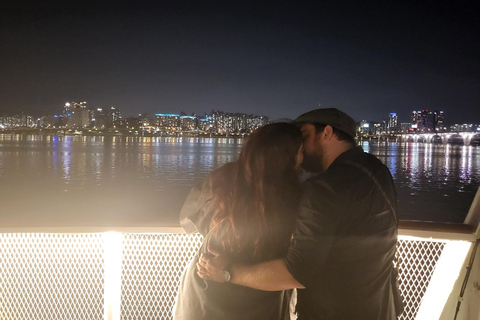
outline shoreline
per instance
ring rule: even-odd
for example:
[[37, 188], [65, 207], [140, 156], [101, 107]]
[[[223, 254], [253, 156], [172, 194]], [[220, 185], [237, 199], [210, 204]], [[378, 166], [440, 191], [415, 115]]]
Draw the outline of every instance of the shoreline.
[[106, 132], [104, 131], [80, 130], [45, 129], [19, 129], [15, 130], [0, 130], [0, 134], [32, 135], [57, 136], [117, 136], [121, 137], [125, 136], [132, 137], [190, 137], [213, 138], [242, 138], [247, 137], [250, 133], [231, 133], [227, 134], [215, 133], [193, 132], [175, 132], [169, 133], [165, 132], [159, 133], [144, 133], [119, 130]]

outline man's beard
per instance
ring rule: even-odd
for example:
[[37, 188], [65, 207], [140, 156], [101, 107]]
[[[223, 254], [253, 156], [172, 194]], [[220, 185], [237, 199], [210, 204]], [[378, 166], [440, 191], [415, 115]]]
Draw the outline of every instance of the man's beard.
[[308, 172], [315, 173], [319, 173], [324, 171], [325, 169], [323, 165], [323, 154], [316, 153], [308, 154], [308, 155], [304, 153], [304, 159], [303, 157], [302, 167]]

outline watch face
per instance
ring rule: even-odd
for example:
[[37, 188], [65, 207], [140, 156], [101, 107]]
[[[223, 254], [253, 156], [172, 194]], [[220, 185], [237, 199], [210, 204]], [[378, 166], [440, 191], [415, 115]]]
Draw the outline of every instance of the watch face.
[[227, 283], [229, 283], [231, 280], [231, 273], [230, 275], [229, 271], [225, 270], [223, 270], [223, 281]]

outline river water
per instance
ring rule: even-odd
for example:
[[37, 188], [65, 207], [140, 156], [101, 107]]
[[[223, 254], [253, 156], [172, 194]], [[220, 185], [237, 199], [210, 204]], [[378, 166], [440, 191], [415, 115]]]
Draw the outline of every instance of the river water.
[[[178, 213], [191, 186], [198, 182], [209, 172], [228, 162], [236, 160], [244, 139], [220, 138], [127, 137], [55, 136], [0, 134], [0, 226], [14, 227], [27, 226], [69, 227], [74, 226], [142, 226], [178, 225]], [[393, 175], [399, 196], [399, 216], [403, 219], [452, 222], [463, 222], [480, 183], [480, 147], [466, 146], [437, 145], [418, 143], [362, 142], [364, 150], [375, 155], [388, 166]]]

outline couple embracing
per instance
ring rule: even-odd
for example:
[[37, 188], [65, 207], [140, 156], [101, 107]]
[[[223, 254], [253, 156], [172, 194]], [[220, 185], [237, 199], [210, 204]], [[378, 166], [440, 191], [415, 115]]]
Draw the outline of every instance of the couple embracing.
[[[314, 110], [300, 116], [292, 123], [277, 123], [264, 126], [252, 133], [245, 144], [237, 161], [227, 164], [213, 172], [199, 185], [192, 189], [181, 211], [181, 224], [187, 233], [198, 232], [204, 236], [202, 247], [183, 274], [174, 311], [174, 320], [276, 320], [296, 317], [300, 320], [392, 320], [397, 318], [402, 307], [393, 264], [397, 241], [396, 194], [390, 171], [377, 158], [363, 151], [355, 142], [356, 123], [351, 117], [336, 108]], [[289, 312], [291, 289], [298, 289], [295, 311]], [[311, 174], [302, 184], [299, 179], [302, 168]]]

